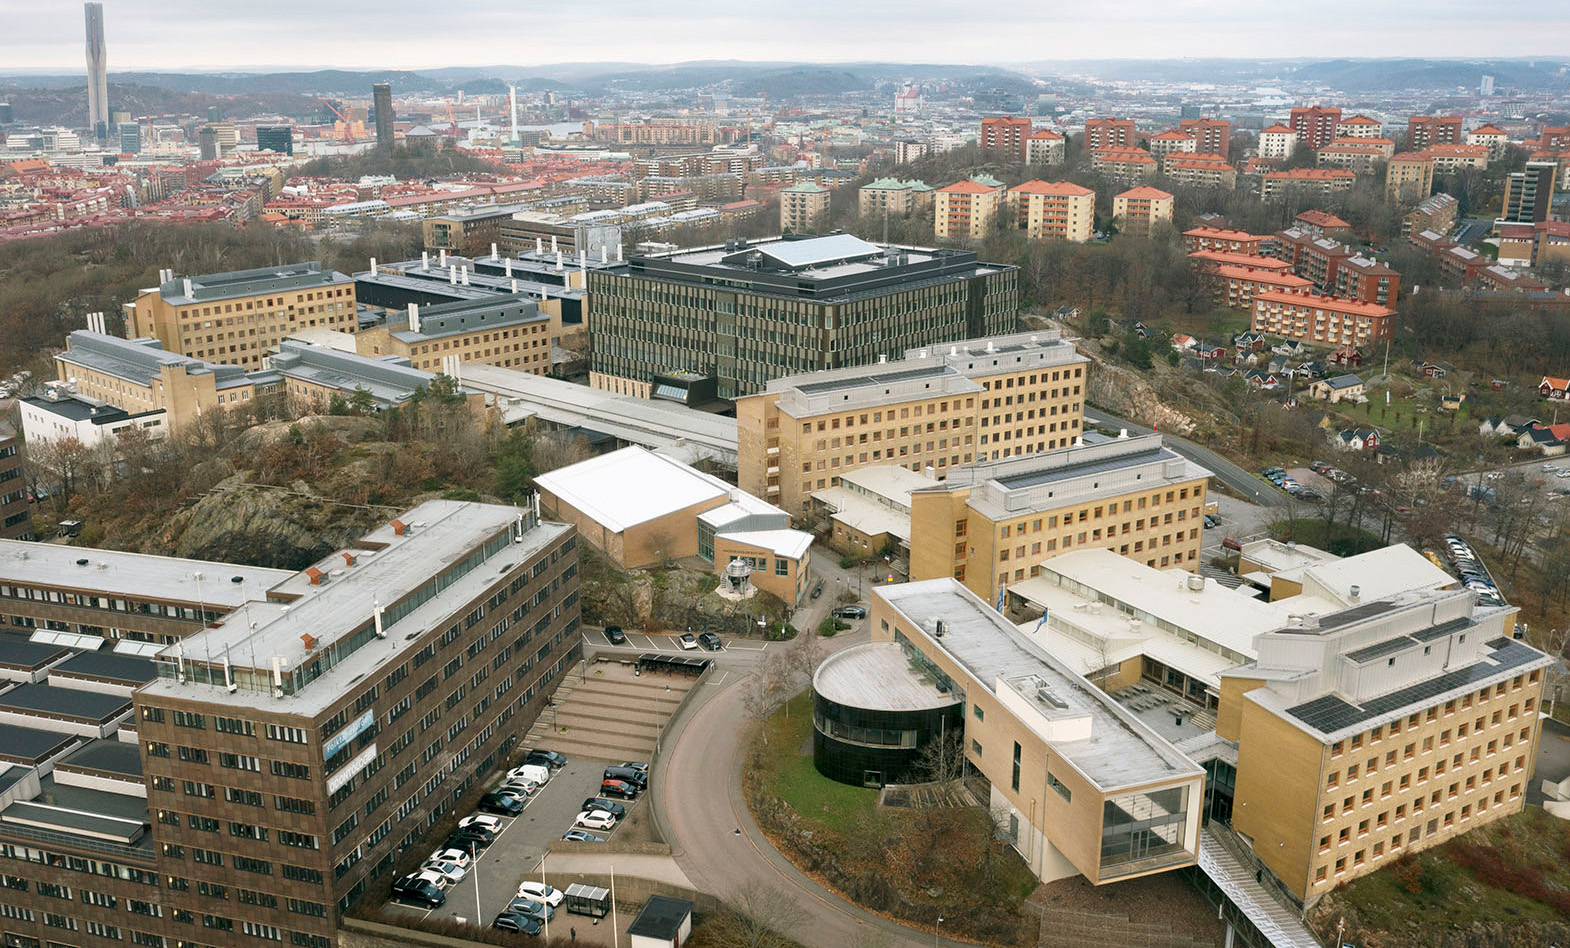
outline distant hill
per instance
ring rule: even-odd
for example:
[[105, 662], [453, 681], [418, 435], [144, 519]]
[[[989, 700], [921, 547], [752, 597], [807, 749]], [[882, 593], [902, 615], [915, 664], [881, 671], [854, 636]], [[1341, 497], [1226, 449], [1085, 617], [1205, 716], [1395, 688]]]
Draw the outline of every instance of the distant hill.
[[1278, 60], [1196, 59], [1190, 60], [1111, 60], [1055, 61], [1024, 64], [1025, 71], [1047, 75], [1090, 76], [1106, 80], [1177, 82], [1266, 82], [1321, 83], [1335, 89], [1357, 92], [1384, 92], [1414, 89], [1435, 90], [1476, 87], [1483, 74], [1494, 75], [1497, 89], [1545, 90], [1570, 88], [1570, 78], [1560, 72], [1570, 60], [1455, 60], [1390, 58], [1386, 59]]

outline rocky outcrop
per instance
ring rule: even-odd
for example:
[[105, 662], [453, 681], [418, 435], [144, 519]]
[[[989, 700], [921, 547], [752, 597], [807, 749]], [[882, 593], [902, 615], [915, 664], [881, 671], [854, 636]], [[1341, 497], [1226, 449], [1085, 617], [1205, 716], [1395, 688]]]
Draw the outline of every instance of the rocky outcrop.
[[162, 532], [160, 551], [178, 556], [298, 570], [349, 544], [388, 518], [386, 510], [327, 503], [304, 492], [247, 485], [243, 473], [230, 477], [193, 504], [168, 519]]
[[1180, 435], [1186, 435], [1195, 431], [1196, 423], [1191, 417], [1163, 403], [1152, 386], [1135, 371], [1098, 361], [1089, 372], [1086, 386], [1087, 400], [1115, 414], [1158, 429]]

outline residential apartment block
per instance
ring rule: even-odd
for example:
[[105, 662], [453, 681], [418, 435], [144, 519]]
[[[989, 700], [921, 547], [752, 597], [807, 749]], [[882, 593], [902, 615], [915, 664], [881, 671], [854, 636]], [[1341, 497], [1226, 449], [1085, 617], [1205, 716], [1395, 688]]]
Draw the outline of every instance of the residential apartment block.
[[1298, 143], [1312, 149], [1318, 149], [1327, 144], [1337, 136], [1337, 123], [1341, 121], [1342, 111], [1338, 108], [1328, 108], [1317, 106], [1310, 107], [1298, 107], [1291, 109], [1288, 126], [1297, 134]]
[[1258, 154], [1260, 158], [1283, 161], [1292, 157], [1298, 142], [1298, 133], [1286, 125], [1276, 124], [1262, 130], [1258, 137]]
[[1509, 143], [1507, 133], [1491, 124], [1487, 124], [1474, 129], [1466, 133], [1465, 143], [1471, 145], [1482, 145], [1488, 148], [1490, 158], [1497, 159], [1503, 158], [1507, 152]]
[[1379, 162], [1388, 160], [1395, 150], [1393, 140], [1377, 138], [1348, 138], [1335, 140], [1318, 150], [1315, 157], [1317, 168], [1346, 168], [1358, 174], [1370, 174]]
[[1013, 330], [1019, 305], [1017, 271], [1012, 267], [980, 263], [974, 252], [954, 249], [884, 248], [845, 234], [815, 238], [773, 240], [681, 251], [666, 256], [631, 256], [625, 271], [588, 270], [591, 383], [596, 387], [647, 397], [658, 374], [684, 371], [715, 380], [718, 398], [728, 399], [763, 390], [770, 380], [797, 373], [868, 364], [936, 339], [981, 337]]
[[989, 117], [982, 120], [980, 128], [979, 145], [984, 152], [993, 152], [1012, 161], [1022, 162], [1027, 160], [1027, 142], [1033, 132], [1032, 121], [1026, 117]]
[[863, 217], [902, 216], [932, 207], [935, 189], [919, 180], [903, 180], [895, 178], [879, 178], [860, 188], [858, 194], [858, 211]]
[[1466, 143], [1463, 133], [1463, 119], [1459, 116], [1410, 116], [1408, 122], [1406, 146], [1409, 151], [1420, 151], [1435, 145], [1457, 145]]
[[1390, 198], [1401, 201], [1422, 200], [1432, 193], [1436, 160], [1427, 153], [1405, 152], [1392, 156], [1387, 163], [1386, 192]]
[[1174, 197], [1171, 193], [1147, 186], [1140, 186], [1115, 195], [1113, 199], [1113, 220], [1123, 233], [1148, 234], [1159, 225], [1172, 223]]
[[1139, 148], [1108, 148], [1097, 150], [1091, 153], [1092, 168], [1095, 173], [1106, 176], [1115, 180], [1133, 182], [1145, 179], [1156, 174], [1159, 169], [1159, 163], [1149, 152]]
[[1335, 124], [1334, 138], [1343, 139], [1367, 139], [1382, 138], [1382, 123], [1363, 114], [1358, 114], [1345, 119], [1339, 120]]
[[32, 540], [32, 527], [27, 489], [25, 485], [23, 443], [14, 426], [7, 422], [0, 422], [0, 538], [18, 540]]
[[1441, 234], [1447, 233], [1456, 221], [1460, 203], [1450, 194], [1438, 193], [1423, 200], [1402, 219], [1402, 237], [1408, 237], [1426, 230]]
[[1296, 898], [1311, 900], [1352, 879], [1380, 869], [1406, 853], [1425, 849], [1521, 809], [1538, 739], [1538, 709], [1548, 657], [1511, 637], [1513, 610], [1476, 608], [1469, 590], [1405, 595], [1366, 603], [1257, 636], [1257, 659], [1222, 673], [1222, 705], [1216, 733], [1239, 747], [1232, 826], [1252, 841], [1254, 852]]
[[1230, 188], [1236, 186], [1237, 170], [1220, 155], [1212, 154], [1174, 152], [1163, 160], [1163, 173], [1175, 182], [1195, 187]]
[[1095, 194], [1093, 190], [1068, 182], [1049, 182], [1036, 180], [1026, 182], [1008, 190], [1006, 200], [1011, 215], [1032, 240], [1058, 239], [1073, 242], [1086, 242], [1093, 236]]
[[934, 232], [937, 239], [982, 239], [991, 232], [1006, 196], [1005, 187], [1001, 182], [986, 176], [959, 181], [938, 189], [935, 193], [934, 208]]
[[1358, 175], [1352, 170], [1336, 168], [1300, 168], [1283, 171], [1268, 172], [1262, 177], [1261, 194], [1263, 199], [1268, 200], [1289, 192], [1298, 192], [1322, 195], [1327, 195], [1351, 189]]
[[783, 189], [779, 192], [780, 206], [780, 226], [783, 233], [812, 233], [818, 230], [827, 216], [831, 194], [830, 190], [812, 182], [803, 182]]
[[1558, 166], [1554, 161], [1529, 161], [1523, 171], [1510, 173], [1506, 179], [1500, 221], [1515, 223], [1535, 223], [1549, 219]]
[[156, 338], [167, 352], [252, 369], [261, 368], [267, 351], [296, 330], [316, 327], [351, 333], [358, 328], [354, 279], [337, 271], [324, 271], [318, 262], [178, 278], [165, 269], [160, 286], [140, 292], [134, 302], [123, 305], [128, 336]]
[[1258, 294], [1268, 292], [1309, 293], [1315, 289], [1312, 281], [1288, 272], [1275, 272], [1234, 265], [1221, 265], [1202, 268], [1201, 272], [1211, 283], [1215, 300], [1230, 307], [1252, 311], [1254, 297]]
[[1154, 568], [1197, 567], [1205, 497], [1210, 472], [1172, 452], [1159, 434], [1095, 444], [1080, 444], [1045, 453], [1024, 453], [1015, 445], [1016, 455], [950, 470], [947, 479], [934, 487], [911, 491], [911, 579], [953, 578], [990, 603], [1007, 584], [1038, 576], [1043, 563], [1064, 552], [1091, 547], [1107, 549]]
[[1033, 165], [1060, 165], [1065, 161], [1066, 139], [1062, 134], [1044, 129], [1031, 133], [1026, 143], [1026, 163]]
[[1392, 338], [1395, 310], [1380, 305], [1325, 296], [1275, 292], [1255, 293], [1252, 323], [1252, 331], [1268, 333], [1315, 344], [1331, 346], [1366, 346]]
[[1255, 256], [1265, 256], [1275, 241], [1271, 235], [1255, 235], [1244, 231], [1208, 226], [1200, 226], [1184, 231], [1183, 236], [1186, 249], [1190, 252], [1214, 250], [1228, 253]]
[[1231, 123], [1225, 119], [1210, 118], [1180, 119], [1179, 131], [1192, 137], [1196, 143], [1196, 152], [1203, 154], [1216, 154], [1226, 158], [1230, 153]]
[[1394, 305], [1400, 290], [1400, 275], [1394, 269], [1363, 256], [1351, 247], [1303, 228], [1295, 227], [1277, 233], [1274, 253], [1278, 258], [1291, 262], [1293, 273], [1311, 280], [1320, 292], [1384, 306]]
[[807, 512], [811, 492], [840, 485], [841, 475], [863, 468], [895, 465], [943, 479], [952, 468], [988, 459], [1065, 448], [1081, 435], [1086, 359], [1056, 332], [1036, 332], [936, 344], [906, 351], [902, 359], [770, 380], [762, 391], [735, 400], [739, 434], [738, 485], [799, 517]]
[[1087, 119], [1084, 129], [1083, 149], [1086, 153], [1106, 149], [1134, 149], [1138, 146], [1139, 138], [1135, 122], [1130, 119]]
[[1179, 130], [1169, 130], [1150, 137], [1147, 143], [1147, 147], [1152, 156], [1160, 159], [1175, 153], [1195, 153], [1198, 149], [1198, 143], [1193, 136]]

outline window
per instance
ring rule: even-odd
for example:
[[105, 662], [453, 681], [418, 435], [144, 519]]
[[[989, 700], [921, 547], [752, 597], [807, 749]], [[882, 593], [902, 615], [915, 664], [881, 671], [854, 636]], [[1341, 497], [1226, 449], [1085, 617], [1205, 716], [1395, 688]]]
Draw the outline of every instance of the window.
[[1021, 745], [1016, 741], [1013, 744], [1011, 787], [1017, 793], [1020, 788], [1021, 766], [1021, 758], [1022, 750]]
[[1049, 771], [1047, 777], [1048, 785], [1061, 796], [1066, 801], [1071, 801], [1072, 795], [1071, 789], [1064, 784]]

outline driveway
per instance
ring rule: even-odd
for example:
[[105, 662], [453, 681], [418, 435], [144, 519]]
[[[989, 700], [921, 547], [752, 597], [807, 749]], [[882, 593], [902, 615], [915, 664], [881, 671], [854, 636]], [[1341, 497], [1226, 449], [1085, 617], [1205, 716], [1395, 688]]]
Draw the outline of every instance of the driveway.
[[[809, 879], [768, 843], [749, 813], [740, 788], [741, 739], [749, 724], [742, 698], [744, 676], [706, 682], [672, 727], [667, 752], [655, 762], [654, 782], [665, 790], [655, 798], [676, 863], [697, 889], [729, 900], [750, 889], [775, 891], [792, 901], [802, 922], [784, 933], [811, 948], [857, 948], [866, 944], [887, 948], [967, 948], [965, 944], [907, 928], [867, 912]], [[829, 640], [830, 651], [867, 641], [864, 628]]]

